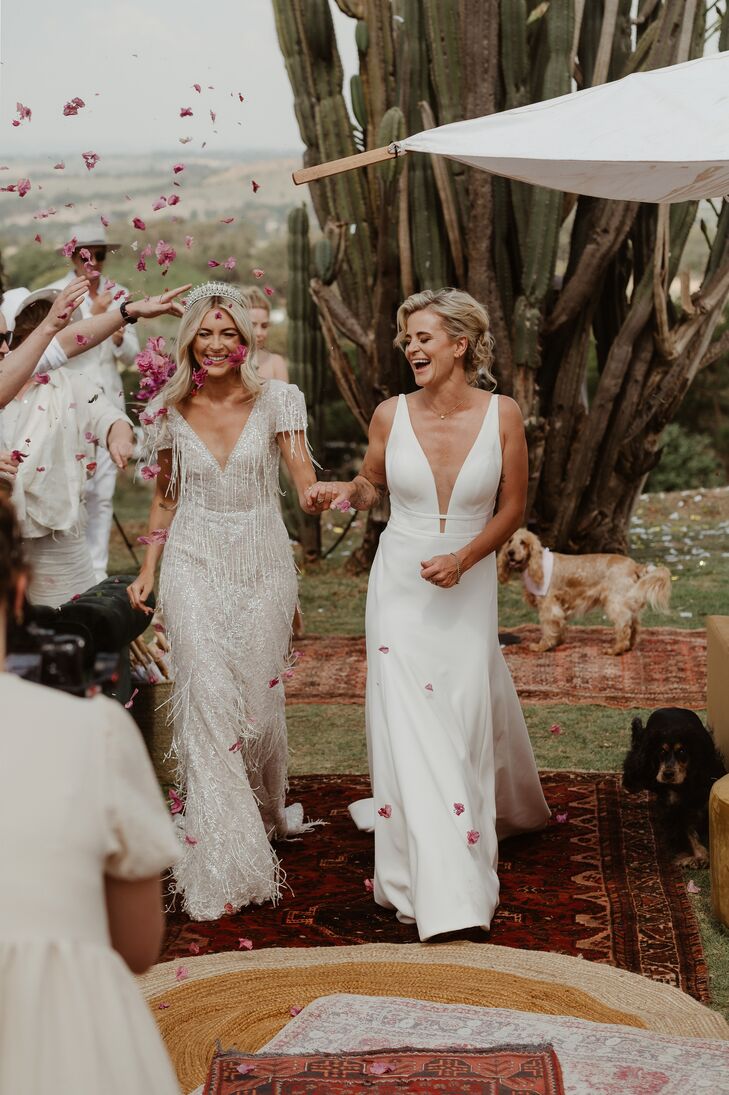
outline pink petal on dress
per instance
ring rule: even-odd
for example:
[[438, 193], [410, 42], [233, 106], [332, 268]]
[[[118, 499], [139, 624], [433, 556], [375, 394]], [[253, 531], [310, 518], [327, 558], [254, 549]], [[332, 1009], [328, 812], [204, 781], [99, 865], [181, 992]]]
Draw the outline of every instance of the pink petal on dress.
[[457, 816], [460, 816], [465, 812], [465, 805], [459, 802], [455, 802], [453, 805], [454, 811]]
[[159, 475], [162, 470], [160, 464], [154, 464], [152, 465], [146, 465], [141, 468], [141, 477], [145, 480], [153, 480]]
[[385, 646], [380, 646], [378, 649], [381, 653], [385, 654], [389, 653], [389, 647]]
[[186, 834], [184, 839], [186, 844], [190, 846], [194, 846], [198, 844], [198, 839]]
[[273, 688], [279, 684], [279, 678], [277, 677], [273, 677], [275, 678], [270, 679], [268, 685], [269, 688]]
[[171, 814], [176, 815], [183, 812], [183, 803], [178, 793], [173, 788], [169, 788], [168, 791], [170, 806], [170, 810]]
[[378, 809], [378, 815], [384, 818], [389, 819], [392, 814], [392, 807], [390, 804], [386, 804]]
[[432, 693], [434, 690], [432, 683], [426, 683], [425, 687], [424, 685], [425, 690]]
[[475, 830], [471, 830], [467, 832], [467, 843], [470, 845], [475, 845], [479, 841], [480, 837], [480, 832]]

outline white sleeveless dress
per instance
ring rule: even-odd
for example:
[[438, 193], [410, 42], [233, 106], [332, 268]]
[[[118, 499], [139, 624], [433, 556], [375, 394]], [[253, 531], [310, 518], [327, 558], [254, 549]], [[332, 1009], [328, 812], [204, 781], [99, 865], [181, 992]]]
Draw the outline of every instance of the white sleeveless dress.
[[446, 515], [440, 515], [433, 472], [412, 427], [406, 397], [400, 396], [386, 451], [386, 468], [392, 515], [381, 540], [370, 575], [366, 614], [368, 671], [366, 713], [370, 773], [374, 797], [349, 807], [357, 827], [375, 830], [375, 902], [396, 910], [399, 920], [416, 922], [421, 939], [474, 926], [488, 928], [498, 903], [498, 838], [543, 827], [549, 818], [520, 704], [498, 642], [496, 561], [493, 552], [464, 574], [459, 585], [443, 590], [420, 577], [420, 561], [461, 548], [480, 533], [493, 514], [502, 466], [497, 395], [491, 397], [479, 432], [456, 479]]

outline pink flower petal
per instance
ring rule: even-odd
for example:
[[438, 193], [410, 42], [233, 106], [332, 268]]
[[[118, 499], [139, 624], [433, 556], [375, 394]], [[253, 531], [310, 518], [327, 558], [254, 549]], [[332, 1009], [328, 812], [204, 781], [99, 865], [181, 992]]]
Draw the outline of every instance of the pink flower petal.
[[254, 268], [252, 272], [254, 276], [258, 279], [262, 278], [266, 272], [260, 268]]
[[225, 269], [231, 270], [235, 269], [236, 265], [236, 260], [233, 256], [229, 256], [225, 261], [223, 265]]
[[141, 469], [141, 474], [142, 478], [149, 481], [156, 478], [162, 470], [160, 465], [155, 463], [156, 464], [143, 466]]
[[176, 969], [175, 976], [177, 981], [180, 982], [188, 978], [189, 974], [187, 967], [181, 965]]
[[39, 373], [34, 375], [33, 380], [38, 385], [44, 385], [50, 383], [50, 377], [48, 373]]
[[479, 841], [480, 837], [480, 833], [475, 830], [471, 830], [467, 832], [467, 843], [470, 845], [475, 845]]
[[236, 752], [241, 750], [243, 745], [243, 739], [239, 738], [230, 746], [228, 751], [232, 752]]
[[167, 206], [167, 200], [165, 196], [160, 196], [154, 203], [152, 207], [153, 211], [157, 211]]
[[273, 677], [275, 678], [270, 679], [268, 685], [269, 688], [272, 688], [276, 686], [280, 683], [278, 677]]
[[176, 815], [183, 812], [183, 802], [179, 795], [173, 788], [169, 788], [168, 791], [170, 806], [170, 810], [171, 814]]
[[254, 1072], [254, 1065], [252, 1064], [243, 1063], [236, 1066], [236, 1070], [239, 1074], [244, 1075], [248, 1075]]
[[54, 166], [54, 170], [64, 170], [65, 168], [65, 162], [62, 161], [57, 163]]
[[135, 688], [128, 701], [124, 704], [124, 708], [128, 710], [132, 708], [134, 700], [138, 693], [140, 689]]
[[337, 502], [332, 504], [331, 508], [337, 510], [341, 512], [347, 512], [352, 509], [351, 502], [347, 499], [342, 499]]
[[196, 92], [201, 93], [201, 86], [199, 83], [195, 83], [192, 85]]
[[93, 474], [97, 467], [97, 461], [90, 461], [86, 466], [86, 470], [89, 474]]
[[224, 905], [224, 910], [226, 914], [231, 915], [235, 912], [233, 905], [229, 902]]
[[181, 163], [176, 163], [172, 169], [174, 174], [178, 174], [185, 170], [185, 165]]
[[389, 653], [389, 647], [385, 646], [380, 646], [378, 649], [381, 653], [385, 654]]
[[394, 1065], [384, 1062], [376, 1062], [371, 1063], [369, 1070], [370, 1074], [375, 1075], [384, 1075], [395, 1071]]
[[215, 123], [216, 118], [216, 114], [212, 109], [208, 112], [210, 113], [210, 117], [212, 122]]
[[36, 234], [34, 237], [34, 241], [38, 243], [42, 243], [42, 239], [40, 235]]
[[221, 218], [220, 223], [229, 224], [234, 222], [235, 221], [235, 217], [227, 217], [222, 219]]
[[554, 724], [550, 726], [549, 731], [552, 735], [557, 736], [562, 734], [562, 727], [558, 724]]
[[453, 805], [454, 811], [457, 816], [460, 816], [465, 812], [465, 805], [459, 802], [455, 802]]
[[147, 534], [149, 535], [137, 537], [137, 542], [148, 545], [153, 544], [164, 544], [167, 540], [169, 534], [168, 529], [157, 529]]
[[215, 268], [221, 266], [220, 262], [219, 262], [215, 260], [208, 260], [207, 264], [209, 268]]
[[264, 291], [265, 295], [270, 297], [274, 295], [275, 290], [271, 287], [269, 286], [264, 286]]
[[195, 942], [191, 942], [188, 948], [189, 952], [194, 955], [199, 955], [201, 949], [199, 944]]
[[238, 949], [248, 950], [248, 951], [252, 950], [254, 945], [251, 939], [245, 938], [239, 938], [238, 943]]
[[555, 821], [560, 824], [566, 823], [568, 819], [568, 812], [564, 811], [566, 812], [561, 812], [555, 813]]
[[372, 893], [374, 890], [374, 879], [366, 878], [364, 881], [364, 887], [367, 892]]
[[158, 265], [168, 267], [176, 258], [177, 252], [172, 246], [163, 240], [159, 240], [155, 248], [155, 253], [157, 257]]
[[180, 203], [181, 199], [179, 195], [173, 193], [167, 198], [167, 202], [168, 206], [175, 206]]
[[76, 344], [80, 346], [84, 346], [89, 343], [90, 339], [82, 334], [75, 334], [75, 340]]
[[392, 814], [392, 807], [390, 804], [386, 804], [378, 809], [378, 815], [384, 818], [389, 819]]
[[167, 1002], [160, 1002], [157, 1006], [158, 1011], [159, 1010], [164, 1010], [169, 1008], [170, 1004]]
[[95, 168], [100, 159], [99, 155], [93, 151], [89, 151], [81, 154], [87, 169], [89, 171]]
[[191, 108], [187, 107], [183, 108], [180, 108], [180, 112], [179, 116], [182, 118], [185, 117], [189, 117], [193, 116], [193, 112]]
[[424, 685], [425, 690], [432, 693], [434, 690], [432, 683], [426, 683], [425, 687]]
[[142, 231], [146, 230], [146, 224], [140, 217], [136, 216], [132, 220], [132, 226], [136, 229]]
[[260, 184], [259, 184], [254, 180], [251, 181], [252, 188], [254, 195], [260, 188]]
[[184, 242], [187, 249], [191, 248], [194, 241], [194, 237], [190, 235], [186, 235]]
[[78, 110], [86, 106], [85, 102], [79, 97], [75, 97], [63, 105], [63, 116], [74, 116], [78, 114]]
[[28, 178], [19, 180], [17, 187], [17, 192], [21, 198], [25, 196], [31, 189], [31, 184]]
[[198, 844], [198, 839], [193, 837], [188, 834], [186, 834], [184, 839], [186, 844], [190, 846], [194, 846]]
[[695, 884], [693, 880], [689, 880], [686, 887], [688, 893], [694, 895], [700, 893], [700, 888]]

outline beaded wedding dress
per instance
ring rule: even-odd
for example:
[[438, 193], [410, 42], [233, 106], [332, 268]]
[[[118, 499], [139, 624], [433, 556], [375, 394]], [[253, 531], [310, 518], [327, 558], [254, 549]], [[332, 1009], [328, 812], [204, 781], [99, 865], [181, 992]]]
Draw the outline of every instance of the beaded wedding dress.
[[366, 721], [373, 800], [360, 800], [349, 808], [356, 825], [375, 832], [374, 901], [395, 911], [402, 922], [416, 922], [421, 939], [473, 926], [488, 928], [498, 902], [498, 838], [545, 826], [549, 816], [519, 702], [498, 642], [496, 561], [493, 552], [464, 574], [459, 584], [447, 589], [428, 584], [420, 575], [421, 561], [458, 550], [480, 533], [493, 514], [502, 466], [497, 395], [490, 399], [482, 424], [456, 479], [446, 513], [440, 515], [434, 474], [411, 424], [406, 396], [400, 396], [386, 450], [386, 471], [392, 511], [370, 574], [366, 613], [367, 659]]
[[182, 802], [183, 855], [174, 870], [176, 890], [184, 896], [184, 908], [194, 920], [213, 919], [246, 905], [279, 898], [283, 874], [270, 841], [307, 830], [300, 804], [285, 808], [287, 749], [283, 680], [289, 675], [291, 622], [297, 599], [297, 581], [289, 540], [280, 512], [277, 433], [291, 434], [291, 443], [306, 430], [307, 418], [303, 395], [296, 386], [271, 379], [257, 399], [224, 468], [220, 465], [184, 418], [174, 407], [159, 415], [150, 429], [148, 454], [171, 447], [178, 502], [163, 555], [159, 584], [160, 602], [171, 647], [175, 680], [172, 697], [173, 751], [177, 761], [178, 792]]

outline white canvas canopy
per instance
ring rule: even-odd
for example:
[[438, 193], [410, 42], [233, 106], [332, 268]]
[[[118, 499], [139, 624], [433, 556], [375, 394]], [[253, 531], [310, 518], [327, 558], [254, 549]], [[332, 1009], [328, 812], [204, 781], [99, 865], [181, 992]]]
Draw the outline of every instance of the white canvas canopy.
[[609, 198], [647, 202], [672, 202], [729, 195], [729, 51], [673, 66], [635, 74], [613, 82], [524, 107], [426, 130], [398, 143], [403, 150], [439, 154], [512, 179], [569, 192]]
[[622, 79], [535, 104], [427, 130], [389, 146], [294, 172], [294, 180], [299, 184], [356, 167], [388, 159], [397, 152], [422, 152], [446, 156], [498, 175], [567, 192], [642, 202], [672, 202], [729, 195], [729, 50], [678, 65], [630, 75]]

